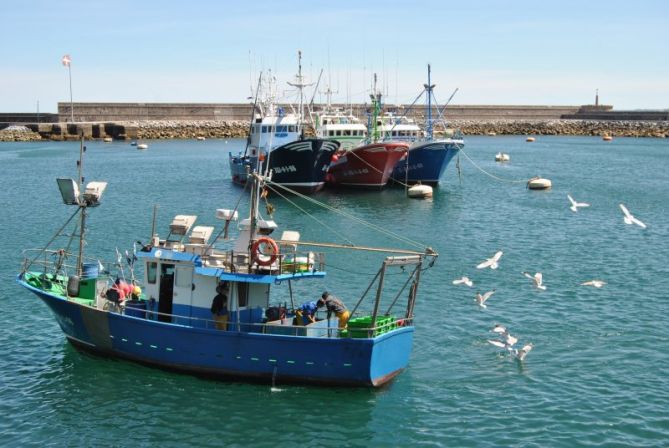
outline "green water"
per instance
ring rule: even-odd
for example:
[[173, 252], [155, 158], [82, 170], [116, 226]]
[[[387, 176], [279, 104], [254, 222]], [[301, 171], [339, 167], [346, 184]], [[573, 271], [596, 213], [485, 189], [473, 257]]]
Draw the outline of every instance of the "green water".
[[[392, 446], [416, 444], [438, 446], [669, 446], [669, 332], [667, 324], [669, 140], [619, 138], [607, 144], [598, 138], [542, 137], [530, 145], [521, 137], [469, 137], [465, 151], [483, 169], [503, 179], [526, 179], [538, 174], [553, 180], [551, 191], [528, 191], [522, 183], [495, 182], [461, 156], [461, 179], [451, 165], [432, 201], [407, 200], [400, 189], [360, 193], [319, 193], [315, 198], [432, 247], [441, 254], [435, 266], [423, 274], [416, 310], [415, 344], [409, 368], [388, 387], [380, 390], [292, 386], [217, 382], [82, 354], [68, 344], [46, 306], [14, 282], [23, 249], [43, 245], [73, 210], [61, 204], [54, 178], [75, 176], [78, 143], [0, 143], [0, 197], [4, 255], [0, 268], [0, 348], [0, 445], [109, 446]], [[198, 214], [198, 224], [215, 225], [215, 208], [233, 208], [241, 190], [232, 186], [227, 165], [228, 151], [240, 149], [242, 141], [208, 140], [204, 142], [152, 141], [145, 152], [125, 144], [87, 143], [86, 178], [110, 182], [101, 207], [91, 212], [89, 252], [107, 256], [150, 234], [152, 206], [158, 202], [158, 230], [164, 234], [172, 215]], [[307, 204], [301, 204], [317, 221], [295, 211], [285, 200], [271, 199], [281, 228], [301, 231], [303, 240], [324, 240], [381, 246], [402, 245], [343, 217]], [[328, 277], [322, 282], [299, 284], [299, 291], [308, 295], [328, 288], [352, 305], [378, 268], [380, 256], [328, 253]], [[534, 348], [522, 365], [486, 342], [495, 323], [505, 323], [522, 342], [533, 342]], [[505, 251], [498, 270], [477, 271], [474, 266], [498, 250]], [[649, 226], [646, 230], [623, 224], [620, 202]], [[540, 293], [520, 272], [542, 272], [547, 290]], [[474, 305], [474, 293], [497, 288], [485, 311]], [[567, 193], [593, 206], [571, 213]], [[595, 277], [609, 282], [602, 290], [578, 285]], [[450, 284], [464, 274], [475, 281], [474, 289]], [[509, 165], [495, 164], [494, 155], [501, 150], [512, 155]]]

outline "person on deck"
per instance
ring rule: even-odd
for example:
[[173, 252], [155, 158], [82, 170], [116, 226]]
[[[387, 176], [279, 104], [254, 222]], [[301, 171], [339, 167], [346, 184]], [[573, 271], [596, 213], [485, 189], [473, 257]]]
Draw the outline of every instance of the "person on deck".
[[344, 304], [340, 299], [326, 291], [322, 295], [317, 304], [317, 308], [326, 307], [327, 311], [327, 318], [329, 319], [333, 312], [339, 320], [338, 328], [342, 329], [346, 328], [350, 316], [349, 312]]
[[214, 298], [210, 310], [216, 323], [216, 329], [221, 330], [226, 330], [228, 321], [228, 282], [220, 282], [216, 288], [217, 295]]
[[297, 319], [296, 324], [299, 325], [307, 325], [316, 322], [316, 314], [318, 307], [316, 301], [308, 301], [299, 306], [296, 310], [296, 315]]

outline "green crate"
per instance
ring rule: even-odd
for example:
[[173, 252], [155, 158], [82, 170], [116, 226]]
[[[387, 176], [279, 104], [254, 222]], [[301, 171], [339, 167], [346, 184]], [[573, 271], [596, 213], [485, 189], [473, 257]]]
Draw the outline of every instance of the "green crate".
[[349, 320], [347, 325], [348, 329], [348, 335], [352, 338], [364, 338], [375, 337], [388, 332], [396, 328], [397, 326], [396, 319], [392, 316], [377, 316], [376, 329], [371, 331], [372, 321], [372, 316], [363, 316], [355, 318]]

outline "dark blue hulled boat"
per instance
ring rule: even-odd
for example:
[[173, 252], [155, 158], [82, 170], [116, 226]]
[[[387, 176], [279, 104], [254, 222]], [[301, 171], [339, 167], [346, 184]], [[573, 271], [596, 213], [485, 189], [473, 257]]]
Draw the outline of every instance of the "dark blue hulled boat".
[[[215, 215], [223, 220], [222, 229], [216, 233], [213, 226], [194, 226], [196, 216], [177, 215], [170, 224], [167, 237], [153, 236], [148, 244], [127, 257], [125, 272], [109, 273], [109, 266], [123, 267], [120, 258], [110, 265], [83, 255], [85, 232], [80, 232], [79, 254], [69, 254], [66, 248], [45, 248], [27, 253], [17, 282], [43, 300], [52, 311], [64, 334], [73, 345], [94, 353], [131, 360], [158, 367], [219, 378], [231, 377], [254, 380], [364, 386], [380, 386], [401, 372], [408, 364], [414, 332], [414, 307], [421, 273], [435, 261], [437, 254], [427, 248], [424, 252], [380, 250], [395, 253], [381, 259], [381, 268], [367, 290], [377, 291], [367, 302], [363, 293], [348, 322], [324, 318], [305, 326], [294, 324], [296, 304], [317, 296], [322, 290], [319, 281], [325, 277], [325, 253], [310, 251], [315, 247], [338, 247], [347, 249], [371, 250], [367, 248], [301, 242], [299, 233], [287, 230], [275, 241], [270, 236], [278, 227], [274, 221], [260, 218], [258, 210], [262, 189], [276, 187], [268, 178], [251, 173], [250, 212], [248, 217], [239, 221], [237, 240], [227, 239], [229, 226], [239, 218], [236, 210], [219, 209]], [[59, 179], [58, 183], [65, 203], [78, 207], [68, 222], [79, 216], [79, 228], [85, 230], [88, 209], [97, 205], [106, 184], [91, 182], [81, 195], [81, 180]], [[221, 287], [227, 297], [227, 319], [212, 314], [212, 299]], [[298, 281], [315, 283], [309, 296], [294, 295], [292, 285]], [[393, 280], [404, 284], [388, 295], [385, 291]], [[276, 304], [276, 296], [284, 298], [284, 305]]]
[[[341, 145], [336, 141], [317, 138], [304, 138], [303, 130], [303, 88], [308, 85], [304, 83], [301, 71], [301, 52], [300, 63], [296, 81], [288, 84], [299, 89], [300, 95], [299, 113], [285, 113], [284, 109], [276, 105], [276, 91], [272, 76], [260, 76], [253, 111], [253, 115], [249, 130], [248, 142], [244, 153], [229, 156], [229, 164], [233, 183], [245, 185], [251, 172], [261, 170], [272, 173], [274, 182], [299, 192], [308, 194], [321, 190], [325, 184], [325, 177], [332, 157]], [[259, 104], [257, 99], [262, 89], [263, 99]]]
[[[402, 183], [414, 184], [419, 182], [423, 184], [436, 185], [452, 159], [464, 145], [463, 137], [458, 133], [451, 138], [434, 138], [433, 131], [432, 106], [432, 100], [434, 85], [431, 84], [431, 70], [428, 64], [428, 84], [424, 84], [424, 92], [427, 98], [427, 114], [425, 134], [424, 138], [414, 139], [406, 158], [398, 162], [393, 171], [392, 178], [395, 182]], [[402, 132], [402, 125], [399, 121], [396, 125], [385, 125], [389, 128], [386, 138], [395, 138], [396, 133], [400, 139], [415, 135], [415, 132]]]

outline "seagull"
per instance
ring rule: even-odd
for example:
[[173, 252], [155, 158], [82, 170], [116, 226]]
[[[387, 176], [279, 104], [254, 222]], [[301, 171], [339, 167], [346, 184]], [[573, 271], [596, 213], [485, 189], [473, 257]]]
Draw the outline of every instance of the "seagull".
[[498, 263], [503, 254], [503, 252], [501, 251], [497, 251], [493, 257], [487, 259], [481, 263], [477, 265], [477, 269], [483, 269], [487, 267], [489, 267], [494, 270], [498, 268]]
[[645, 229], [647, 226], [642, 222], [633, 216], [623, 204], [619, 204], [620, 207], [625, 216], [624, 215], [624, 220], [625, 224], [632, 225], [630, 224], [635, 224]]
[[518, 350], [514, 349], [513, 352], [512, 352], [517, 359], [522, 362], [530, 351], [531, 351], [533, 347], [533, 343], [528, 343]]
[[583, 286], [592, 286], [596, 288], [600, 288], [607, 283], [601, 280], [589, 280], [591, 281], [587, 281], [580, 284]]
[[[510, 349], [518, 340], [515, 336], [510, 335], [506, 327], [497, 323], [490, 331], [500, 334], [504, 338], [504, 342], [500, 343], [503, 345], [491, 342], [494, 345], [508, 349]], [[499, 340], [494, 342], [500, 342]]]
[[485, 304], [485, 302], [494, 294], [496, 290], [494, 289], [491, 291], [486, 292], [482, 296], [481, 294], [477, 292], [476, 299], [476, 301], [481, 308], [488, 308]]
[[546, 290], [546, 286], [542, 285], [543, 280], [542, 273], [538, 272], [533, 276], [526, 272], [523, 272], [522, 274], [533, 281], [536, 288], [542, 290]]
[[567, 196], [571, 204], [570, 208], [573, 212], [577, 212], [579, 207], [588, 207], [591, 205], [587, 203], [582, 203], [576, 202], [568, 193]]
[[453, 281], [452, 284], [456, 285], [461, 284], [463, 284], [469, 287], [473, 287], [473, 283], [468, 277], [464, 276], [461, 278]]

